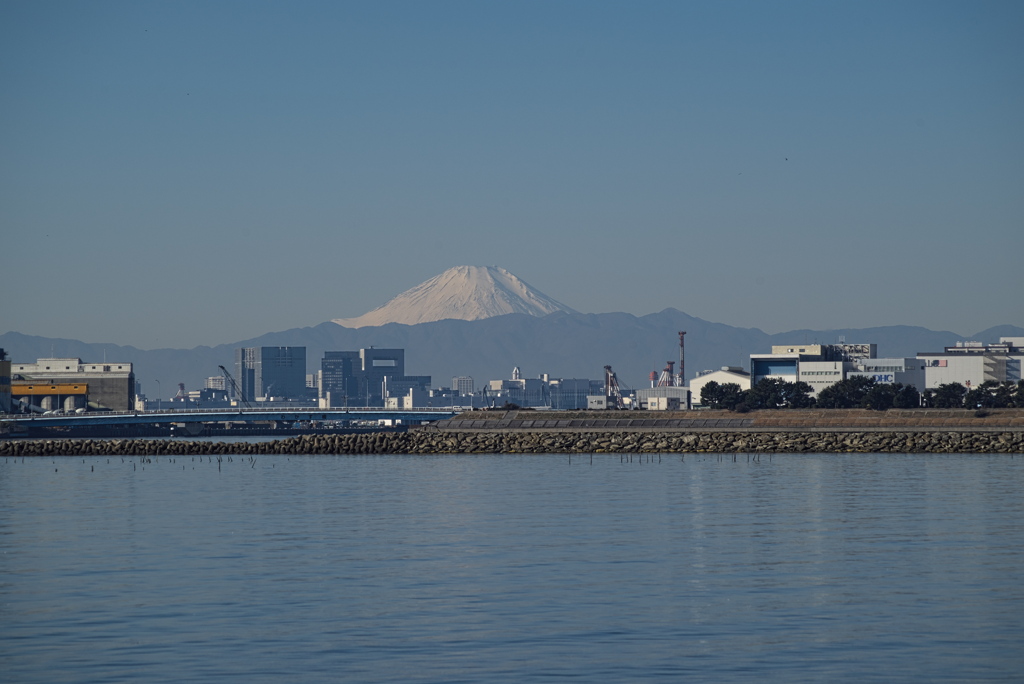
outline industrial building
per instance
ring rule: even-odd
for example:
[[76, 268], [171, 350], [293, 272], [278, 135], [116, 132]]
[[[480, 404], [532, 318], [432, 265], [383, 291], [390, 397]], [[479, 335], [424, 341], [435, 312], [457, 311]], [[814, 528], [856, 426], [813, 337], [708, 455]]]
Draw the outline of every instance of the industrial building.
[[306, 398], [306, 347], [253, 347], [236, 349], [235, 368], [235, 377], [244, 401], [295, 400]]
[[217, 390], [225, 392], [230, 392], [231, 390], [230, 383], [224, 375], [220, 375], [216, 376], [207, 377], [204, 383], [204, 388], [207, 389]]
[[397, 410], [410, 410], [414, 408], [425, 407], [431, 405], [432, 396], [430, 392], [425, 390], [420, 387], [411, 387], [403, 394], [388, 392], [384, 400], [384, 407], [388, 409]]
[[912, 386], [920, 391], [926, 387], [926, 369], [924, 364], [921, 360], [912, 357], [898, 358], [875, 358], [864, 360], [856, 364], [856, 368], [847, 373], [847, 378], [861, 376], [870, 378], [879, 384], [901, 384], [907, 386]]
[[1022, 362], [1024, 362], [1024, 337], [1001, 337], [998, 344], [987, 344], [979, 342], [961, 342], [951, 347], [945, 347], [943, 352], [927, 353], [918, 353], [916, 358], [924, 364], [926, 389], [934, 389], [943, 384], [957, 383], [969, 388], [976, 387], [987, 381], [1002, 382], [1019, 382], [1022, 377]]
[[34, 363], [12, 363], [10, 367], [11, 402], [33, 407], [37, 410], [56, 410], [73, 411], [81, 409], [106, 410], [131, 410], [134, 402], [135, 378], [132, 363], [84, 363], [78, 358], [43, 358]]
[[603, 382], [582, 378], [569, 378], [553, 379], [547, 378], [548, 404], [552, 409], [561, 410], [569, 410], [584, 409], [588, 407], [588, 397], [603, 392]]
[[[675, 361], [669, 361], [660, 378], [656, 372], [651, 374], [651, 389], [632, 390], [621, 388], [611, 366], [605, 366], [605, 377], [604, 381], [581, 378], [552, 378], [545, 372], [537, 378], [524, 378], [519, 367], [514, 367], [510, 379], [490, 380], [473, 397], [472, 405], [481, 407], [498, 406], [509, 403], [525, 407], [546, 407], [557, 410], [598, 410], [622, 408], [644, 408], [650, 410], [690, 409], [690, 391], [683, 383], [684, 363], [684, 332], [678, 332], [679, 374], [675, 372]], [[460, 378], [452, 378], [454, 387]]]
[[642, 388], [635, 390], [635, 399], [640, 409], [653, 411], [666, 410], [690, 410], [692, 406], [690, 388], [677, 386], [657, 386], [650, 388]]
[[811, 387], [812, 395], [816, 396], [825, 388], [852, 377], [867, 377], [878, 383], [908, 385], [923, 391], [925, 387], [925, 364], [917, 359], [908, 357], [877, 358], [877, 344], [848, 344], [842, 343], [829, 345], [773, 345], [772, 354], [751, 354], [751, 386], [766, 377], [779, 378], [791, 382], [803, 382]]
[[322, 407], [367, 406], [385, 406], [387, 397], [404, 400], [410, 396], [421, 401], [426, 397], [432, 380], [431, 376], [405, 376], [404, 349], [381, 349], [372, 347], [355, 351], [326, 351], [322, 360], [319, 378], [319, 402]]
[[520, 369], [515, 367], [510, 379], [492, 380], [485, 383], [480, 391], [473, 395], [472, 406], [483, 408], [511, 403], [524, 407], [548, 407], [559, 410], [576, 410], [589, 408], [588, 397], [604, 393], [604, 382], [581, 378], [553, 378], [547, 373], [540, 374], [539, 378], [523, 378]]
[[1021, 371], [1024, 360], [1024, 337], [1001, 337], [999, 343], [960, 342], [939, 352], [922, 352], [913, 357], [878, 358], [876, 344], [840, 344], [832, 345], [774, 346], [771, 354], [751, 354], [751, 384], [755, 384], [764, 378], [780, 378], [790, 382], [803, 381], [810, 386], [815, 396], [824, 388], [851, 377], [868, 377], [879, 383], [913, 386], [920, 391], [936, 388], [943, 384], [956, 383], [969, 388], [978, 386], [985, 382], [1018, 382], [1022, 376]]
[[877, 357], [877, 344], [852, 344], [841, 343], [822, 345], [818, 344], [804, 345], [774, 345], [770, 354], [750, 354], [750, 387], [767, 378], [777, 378], [789, 382], [807, 382], [815, 395], [828, 386], [845, 379], [849, 372], [858, 370], [857, 363]]
[[674, 410], [692, 410], [693, 397], [698, 396], [691, 392], [691, 388], [685, 384], [685, 330], [678, 333], [679, 356], [678, 361], [678, 374], [675, 370], [675, 361], [669, 360], [659, 375], [655, 370], [650, 373], [651, 388], [636, 389], [630, 403], [633, 407], [651, 411]]
[[488, 384], [488, 395], [495, 398], [522, 406], [543, 406], [547, 404], [547, 381], [544, 377], [538, 378], [522, 378], [519, 367], [514, 367], [511, 378], [506, 380], [491, 380]]

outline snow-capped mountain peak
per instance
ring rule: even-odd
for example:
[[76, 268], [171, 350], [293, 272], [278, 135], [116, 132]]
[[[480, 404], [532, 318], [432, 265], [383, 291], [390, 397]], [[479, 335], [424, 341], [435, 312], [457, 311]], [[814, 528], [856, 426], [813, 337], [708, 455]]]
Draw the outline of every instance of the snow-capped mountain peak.
[[574, 310], [538, 291], [505, 269], [497, 267], [456, 266], [398, 295], [385, 304], [357, 318], [335, 319], [334, 323], [351, 328], [383, 325], [390, 323], [414, 324], [447, 319], [475, 320], [513, 313], [523, 313], [540, 317], [558, 311], [576, 313]]

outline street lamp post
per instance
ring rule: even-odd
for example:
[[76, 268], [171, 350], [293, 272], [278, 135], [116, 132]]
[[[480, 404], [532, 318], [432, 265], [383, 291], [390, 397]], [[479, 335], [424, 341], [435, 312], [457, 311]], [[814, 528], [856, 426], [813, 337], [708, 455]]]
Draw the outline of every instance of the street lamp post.
[[161, 401], [161, 393], [162, 391], [160, 385], [160, 381], [158, 380], [153, 380], [157, 383], [158, 387], [158, 411], [160, 411], [162, 406]]

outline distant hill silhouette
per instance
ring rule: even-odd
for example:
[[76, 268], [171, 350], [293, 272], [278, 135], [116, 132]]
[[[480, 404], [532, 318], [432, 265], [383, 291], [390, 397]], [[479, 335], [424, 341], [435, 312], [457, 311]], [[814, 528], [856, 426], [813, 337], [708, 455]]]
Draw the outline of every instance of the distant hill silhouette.
[[223, 364], [233, 372], [234, 348], [244, 346], [306, 346], [308, 372], [316, 372], [325, 350], [355, 350], [366, 346], [406, 348], [406, 371], [411, 374], [432, 374], [434, 386], [448, 386], [453, 375], [471, 375], [478, 387], [488, 379], [508, 378], [516, 365], [527, 378], [548, 372], [553, 377], [601, 379], [604, 365], [612, 365], [623, 383], [634, 388], [647, 385], [649, 371], [662, 369], [668, 360], [678, 360], [678, 331], [686, 330], [686, 376], [688, 380], [698, 371], [728, 365], [748, 366], [750, 353], [768, 353], [773, 344], [834, 343], [843, 335], [847, 342], [876, 342], [880, 356], [912, 356], [921, 351], [937, 351], [964, 339], [995, 342], [1001, 336], [1024, 336], [1024, 328], [1011, 325], [997, 326], [966, 338], [951, 332], [908, 326], [816, 331], [799, 330], [771, 335], [754, 328], [739, 328], [695, 318], [672, 308], [640, 317], [624, 313], [584, 314], [557, 312], [541, 317], [513, 313], [474, 321], [446, 320], [410, 325], [393, 323], [376, 327], [346, 328], [332, 322], [267, 334], [230, 344], [186, 350], [176, 349], [141, 350], [133, 347], [30, 336], [11, 331], [0, 336], [0, 344], [14, 361], [31, 361], [44, 357], [78, 357], [91, 362], [106, 360], [135, 363], [137, 377], [150, 397], [156, 394], [155, 378], [162, 382], [161, 394], [169, 397], [177, 390], [173, 383], [184, 382], [188, 389], [201, 388], [206, 377], [219, 374], [218, 365]]

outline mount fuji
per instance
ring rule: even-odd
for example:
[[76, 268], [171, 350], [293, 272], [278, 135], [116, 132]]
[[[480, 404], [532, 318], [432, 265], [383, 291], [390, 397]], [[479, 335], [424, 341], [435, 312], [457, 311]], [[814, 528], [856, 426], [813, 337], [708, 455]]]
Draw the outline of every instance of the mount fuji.
[[397, 323], [410, 325], [450, 319], [473, 321], [515, 313], [544, 316], [558, 311], [573, 314], [578, 312], [539, 291], [505, 269], [494, 266], [456, 266], [398, 295], [383, 305], [359, 317], [331, 321], [347, 328], [361, 328]]

